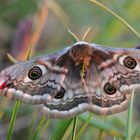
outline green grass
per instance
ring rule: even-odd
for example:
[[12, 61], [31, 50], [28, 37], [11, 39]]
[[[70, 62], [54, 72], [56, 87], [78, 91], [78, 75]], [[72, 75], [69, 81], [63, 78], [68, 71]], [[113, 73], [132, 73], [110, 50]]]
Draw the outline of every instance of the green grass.
[[135, 88], [132, 93], [131, 99], [128, 110], [128, 115], [127, 119], [128, 117], [127, 122], [127, 127], [126, 136], [126, 140], [131, 140], [132, 138], [132, 129], [133, 131], [132, 127], [132, 123], [133, 109], [134, 96]]
[[73, 127], [72, 136], [72, 140], [75, 140], [76, 135], [76, 131], [77, 119], [78, 119], [76, 115], [73, 120]]
[[6, 140], [11, 140], [12, 135], [14, 127], [16, 120], [17, 112], [19, 108], [20, 104], [20, 101], [16, 101], [15, 105], [14, 106], [11, 118], [10, 123], [8, 130], [8, 131], [7, 135]]
[[70, 134], [69, 133], [68, 131], [70, 126], [73, 121], [73, 119], [68, 119], [70, 120], [62, 120], [60, 121], [58, 126], [56, 127], [56, 131], [55, 131], [50, 139], [51, 140], [56, 140], [61, 139], [59, 140], [63, 139], [63, 138], [66, 133]]
[[92, 112], [90, 115], [89, 113], [88, 119], [87, 117], [86, 121], [83, 122], [82, 126], [78, 131], [76, 135], [76, 136], [75, 140], [79, 140], [80, 138], [80, 136], [81, 138], [84, 132], [88, 126], [90, 120], [93, 116]]
[[35, 130], [32, 134], [32, 138], [31, 136], [30, 140], [34, 140], [38, 139], [38, 136], [42, 127], [45, 123], [46, 122], [46, 118], [44, 116], [40, 121]]
[[89, 0], [92, 2], [103, 9], [104, 10], [110, 13], [111, 14], [121, 22], [131, 31], [135, 34], [138, 39], [140, 39], [140, 35], [130, 24], [125, 21], [127, 20], [125, 20], [117, 14], [110, 9], [105, 6], [101, 3], [96, 0]]

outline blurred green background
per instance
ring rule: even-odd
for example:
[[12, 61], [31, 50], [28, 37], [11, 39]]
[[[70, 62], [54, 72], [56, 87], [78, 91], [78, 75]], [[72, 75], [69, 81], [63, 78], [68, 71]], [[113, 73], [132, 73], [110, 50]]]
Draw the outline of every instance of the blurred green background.
[[[59, 0], [55, 1], [51, 0], [6, 0], [0, 0], [0, 69], [1, 69], [11, 64], [6, 55], [7, 51], [11, 54], [18, 60], [25, 60], [28, 49], [33, 45], [34, 46], [34, 56], [45, 55], [55, 52], [74, 43], [72, 37], [68, 31], [69, 28], [80, 40], [90, 26], [91, 29], [84, 41], [92, 42], [106, 46], [119, 47], [127, 47], [132, 48], [139, 45], [139, 39], [124, 25], [117, 19], [94, 4], [87, 0]], [[65, 120], [53, 120], [49, 119], [47, 122], [41, 119], [42, 117], [38, 110], [30, 105], [21, 104], [18, 113], [14, 130], [12, 137], [13, 140], [17, 140], [34, 139], [39, 140], [58, 139], [60, 138], [55, 138], [61, 130], [58, 124], [66, 124]], [[80, 138], [82, 140], [100, 140], [125, 139], [125, 128], [127, 124], [127, 112], [123, 112], [109, 117], [101, 117], [93, 115], [93, 122], [88, 124]], [[104, 4], [126, 20], [136, 31], [140, 33], [140, 0], [99, 0]], [[15, 100], [11, 100], [4, 97], [0, 97], [0, 140], [5, 140]], [[135, 133], [133, 139], [139, 139], [140, 129], [139, 111], [134, 109], [134, 122], [133, 122]], [[72, 126], [70, 125], [63, 134], [63, 139], [70, 139]], [[77, 130], [77, 134], [84, 123], [84, 116], [78, 119]], [[38, 37], [37, 42], [30, 42], [33, 36], [37, 31]], [[47, 8], [45, 13], [43, 13], [44, 19], [41, 19], [40, 12], [42, 12], [43, 8]], [[40, 34], [37, 29], [41, 27]], [[44, 124], [39, 125], [41, 120]], [[137, 107], [139, 110], [139, 105], [137, 102]], [[37, 129], [40, 125], [42, 127], [37, 130]], [[40, 25], [38, 28], [36, 24]]]

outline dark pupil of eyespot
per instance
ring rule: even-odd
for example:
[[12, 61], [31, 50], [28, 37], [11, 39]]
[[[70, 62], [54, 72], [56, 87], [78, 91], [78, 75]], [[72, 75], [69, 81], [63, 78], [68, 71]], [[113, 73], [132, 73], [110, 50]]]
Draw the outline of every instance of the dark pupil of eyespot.
[[116, 92], [116, 88], [112, 86], [108, 81], [104, 86], [104, 90], [107, 94], [111, 95], [115, 93]]
[[35, 80], [38, 79], [41, 75], [42, 77], [42, 70], [38, 67], [36, 66], [34, 67], [29, 71], [28, 76], [31, 80]]
[[54, 98], [59, 99], [63, 98], [63, 97], [65, 93], [65, 90], [62, 86], [60, 90]]
[[124, 60], [124, 65], [129, 68], [132, 69], [134, 69], [135, 68], [137, 64], [135, 60], [132, 58], [128, 56], [128, 58], [127, 56]]

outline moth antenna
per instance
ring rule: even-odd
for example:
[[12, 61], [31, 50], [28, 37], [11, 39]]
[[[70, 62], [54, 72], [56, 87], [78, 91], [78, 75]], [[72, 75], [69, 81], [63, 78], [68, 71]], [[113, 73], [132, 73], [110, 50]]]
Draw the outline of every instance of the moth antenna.
[[10, 53], [8, 53], [6, 54], [9, 60], [14, 64], [18, 62]]
[[27, 60], [29, 60], [31, 58], [33, 49], [33, 47], [35, 46], [31, 45], [28, 52], [27, 56]]
[[67, 29], [68, 33], [73, 37], [73, 40], [75, 43], [80, 41], [80, 39], [69, 29]]
[[91, 29], [91, 27], [89, 27], [82, 38], [82, 41], [84, 41]]

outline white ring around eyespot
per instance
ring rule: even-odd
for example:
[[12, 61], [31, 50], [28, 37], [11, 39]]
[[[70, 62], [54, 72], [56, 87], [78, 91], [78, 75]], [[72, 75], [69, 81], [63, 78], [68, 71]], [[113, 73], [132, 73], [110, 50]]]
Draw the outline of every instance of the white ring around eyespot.
[[123, 62], [126, 57], [128, 57], [128, 55], [123, 55], [125, 56], [121, 56], [119, 59], [119, 63], [122, 65], [124, 65], [124, 63]]
[[[119, 62], [121, 65], [124, 65], [124, 63], [123, 63], [124, 59], [130, 55], [125, 55], [119, 58]], [[133, 59], [135, 59], [136, 62], [137, 64], [136, 67], [134, 68], [134, 70], [140, 71], [140, 66], [136, 59], [132, 57]], [[131, 57], [131, 56], [130, 56]]]
[[38, 67], [42, 70], [42, 75], [43, 75], [47, 72], [47, 68], [43, 65], [37, 64], [38, 65], [34, 65]]
[[[33, 67], [35, 67], [36, 66], [40, 68], [42, 72], [42, 76], [43, 75], [47, 72], [47, 68], [43, 65], [38, 64]], [[25, 83], [31, 82], [32, 80], [27, 76], [26, 76], [23, 81]]]

